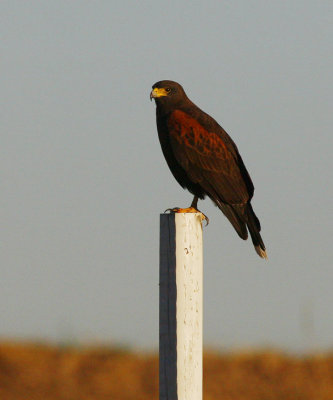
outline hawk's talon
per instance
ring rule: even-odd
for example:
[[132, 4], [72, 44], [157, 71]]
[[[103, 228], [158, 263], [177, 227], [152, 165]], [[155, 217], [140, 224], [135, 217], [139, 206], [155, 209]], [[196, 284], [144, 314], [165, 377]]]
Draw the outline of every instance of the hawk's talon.
[[206, 224], [205, 226], [207, 227], [209, 223], [209, 219], [206, 215], [201, 212], [202, 216], [203, 214], [203, 219], [205, 220]]
[[164, 213], [168, 213], [166, 212], [172, 213], [172, 212], [176, 213], [178, 211], [175, 211], [181, 209], [179, 207], [175, 207], [173, 208], [169, 208], [164, 211]]

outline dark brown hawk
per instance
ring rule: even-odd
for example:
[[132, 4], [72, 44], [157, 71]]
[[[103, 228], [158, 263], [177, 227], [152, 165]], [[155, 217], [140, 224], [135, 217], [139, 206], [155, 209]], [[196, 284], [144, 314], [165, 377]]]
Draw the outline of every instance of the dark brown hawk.
[[[187, 96], [181, 85], [173, 81], [165, 80], [154, 84], [150, 96], [156, 103], [156, 115], [158, 134], [164, 156], [171, 171], [178, 182], [183, 188], [186, 188], [195, 196], [191, 205], [192, 212], [197, 210], [198, 199], [204, 199], [206, 195], [218, 206], [231, 223], [240, 237], [246, 241], [249, 231], [256, 251], [260, 257], [267, 258], [265, 246], [260, 234], [260, 223], [254, 212], [250, 203], [254, 192], [253, 183], [234, 142], [221, 126], [210, 116], [197, 107]], [[182, 209], [186, 213], [191, 209]]]

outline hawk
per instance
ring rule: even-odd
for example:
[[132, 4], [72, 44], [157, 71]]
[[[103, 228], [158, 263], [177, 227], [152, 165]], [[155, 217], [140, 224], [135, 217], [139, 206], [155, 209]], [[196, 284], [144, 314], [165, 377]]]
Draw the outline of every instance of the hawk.
[[168, 80], [164, 80], [153, 84], [150, 96], [156, 102], [156, 117], [158, 134], [163, 154], [170, 169], [177, 182], [184, 188], [188, 189], [194, 196], [191, 208], [174, 210], [178, 212], [197, 212], [198, 199], [204, 199], [207, 195], [224, 214], [242, 239], [246, 241], [249, 232], [257, 254], [263, 258], [267, 258], [266, 249], [260, 234], [261, 227], [259, 221], [252, 208], [251, 201], [254, 191], [253, 183], [235, 144], [225, 130], [210, 116], [194, 104], [187, 96], [182, 86], [176, 82]]

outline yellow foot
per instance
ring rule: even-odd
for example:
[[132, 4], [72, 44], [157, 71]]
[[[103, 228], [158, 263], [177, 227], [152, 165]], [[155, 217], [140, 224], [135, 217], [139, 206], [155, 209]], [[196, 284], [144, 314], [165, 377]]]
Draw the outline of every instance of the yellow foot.
[[209, 223], [209, 218], [199, 210], [193, 207], [185, 208], [174, 207], [176, 208], [170, 208], [165, 210], [164, 212], [177, 213], [199, 213], [201, 214], [201, 218], [202, 222], [204, 219], [206, 222], [206, 227]]
[[193, 207], [185, 208], [174, 207], [176, 208], [170, 208], [164, 211], [166, 212], [168, 211], [176, 213], [195, 213], [199, 212], [198, 210]]

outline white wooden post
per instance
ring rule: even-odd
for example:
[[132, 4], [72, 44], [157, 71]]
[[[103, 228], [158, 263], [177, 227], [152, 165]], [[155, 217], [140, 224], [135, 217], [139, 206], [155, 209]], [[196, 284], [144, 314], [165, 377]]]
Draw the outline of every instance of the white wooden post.
[[160, 400], [202, 400], [202, 355], [203, 285], [203, 262], [201, 213], [174, 213], [160, 215], [160, 305], [159, 370]]

